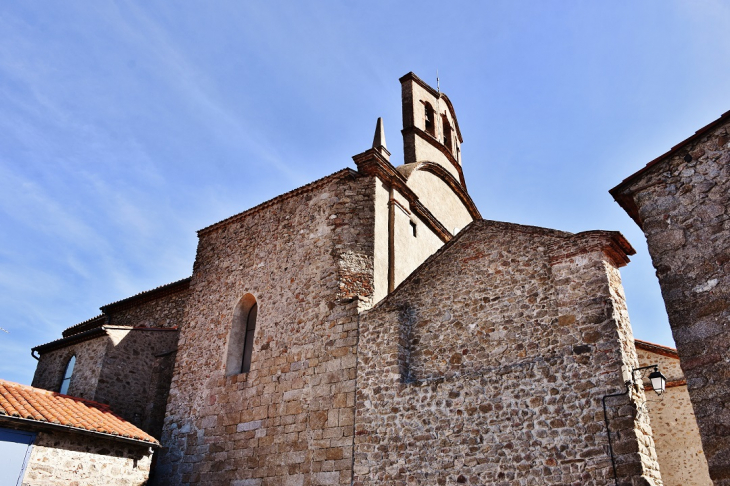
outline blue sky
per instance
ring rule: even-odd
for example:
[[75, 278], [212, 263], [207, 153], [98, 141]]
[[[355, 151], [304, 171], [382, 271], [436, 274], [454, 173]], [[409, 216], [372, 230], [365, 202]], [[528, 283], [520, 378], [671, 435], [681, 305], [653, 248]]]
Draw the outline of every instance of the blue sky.
[[454, 104], [464, 138], [463, 163], [469, 191], [485, 218], [574, 231], [605, 229], [621, 231], [639, 252], [622, 272], [636, 338], [673, 345], [664, 307], [642, 233], [606, 191], [730, 108], [730, 4], [720, 0], [616, 2], [402, 2], [366, 1], [187, 2], [4, 2], [0, 7], [0, 324], [0, 377], [29, 384], [35, 365], [29, 348], [58, 338], [62, 329], [98, 314], [100, 306], [191, 274], [197, 240], [195, 231], [293, 188], [352, 164], [351, 156], [369, 148], [377, 116], [384, 117], [388, 145], [396, 163], [402, 162], [400, 90], [398, 78], [411, 70], [433, 85], [438, 68], [442, 87]]

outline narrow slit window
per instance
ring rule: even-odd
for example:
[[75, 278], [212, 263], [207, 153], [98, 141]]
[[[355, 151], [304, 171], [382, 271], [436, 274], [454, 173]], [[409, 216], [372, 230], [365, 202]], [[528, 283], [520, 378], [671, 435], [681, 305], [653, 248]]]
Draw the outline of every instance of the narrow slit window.
[[434, 110], [430, 104], [426, 102], [424, 105], [425, 107], [425, 128], [426, 132], [435, 137], [435, 129]]
[[411, 229], [412, 233], [412, 236], [415, 237], [417, 236], [417, 225], [415, 222], [411, 221], [410, 222]]
[[246, 294], [240, 299], [235, 308], [233, 314], [233, 320], [228, 338], [226, 355], [225, 359], [226, 369], [226, 375], [229, 376], [249, 372], [251, 368], [258, 307], [257, 302], [254, 296], [250, 294]]
[[449, 152], [453, 152], [452, 141], [452, 129], [447, 117], [444, 115], [442, 115], [442, 121], [444, 137], [443, 143], [449, 151]]
[[59, 393], [64, 394], [68, 393], [71, 377], [72, 377], [76, 359], [74, 354], [69, 360], [66, 367], [59, 391]]
[[241, 372], [250, 372], [251, 363], [251, 359], [253, 347], [257, 313], [257, 304], [256, 302], [249, 311], [246, 321], [246, 328], [243, 352]]

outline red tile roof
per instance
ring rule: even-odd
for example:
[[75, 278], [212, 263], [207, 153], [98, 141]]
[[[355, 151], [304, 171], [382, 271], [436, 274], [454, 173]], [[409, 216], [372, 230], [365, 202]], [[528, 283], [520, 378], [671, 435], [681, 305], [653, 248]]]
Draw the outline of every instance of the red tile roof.
[[0, 379], [0, 418], [23, 419], [49, 425], [64, 426], [79, 430], [149, 443], [154, 446], [160, 444], [156, 439], [112, 412], [108, 405], [65, 395]]
[[637, 339], [635, 339], [635, 348], [641, 349], [658, 354], [673, 358], [680, 359], [677, 350], [673, 348]]

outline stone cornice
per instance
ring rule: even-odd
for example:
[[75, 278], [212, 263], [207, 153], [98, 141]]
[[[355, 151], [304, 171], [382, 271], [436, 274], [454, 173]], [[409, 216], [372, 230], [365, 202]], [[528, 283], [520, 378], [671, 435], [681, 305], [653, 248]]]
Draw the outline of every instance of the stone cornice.
[[53, 341], [31, 348], [32, 354], [37, 352], [41, 354], [71, 345], [90, 340], [98, 337], [107, 335], [107, 331], [104, 326], [94, 328]]
[[434, 89], [425, 82], [413, 72], [410, 72], [399, 78], [399, 82], [402, 84], [406, 81], [411, 80], [413, 81], [424, 89], [430, 94], [436, 98], [440, 98], [440, 93]]
[[669, 151], [652, 160], [639, 170], [626, 178], [616, 186], [609, 190], [614, 199], [629, 215], [637, 224], [643, 230], [643, 223], [640, 218], [639, 211], [633, 196], [637, 193], [653, 185], [652, 184], [631, 189], [631, 185], [639, 181], [648, 172], [673, 158], [688, 151], [687, 147], [700, 141], [714, 130], [719, 128], [724, 124], [730, 122], [730, 111], [727, 111], [714, 121], [696, 131], [693, 135], [672, 147]]
[[578, 233], [569, 237], [560, 240], [548, 246], [550, 263], [554, 264], [572, 257], [596, 251], [601, 251], [617, 267], [623, 267], [630, 261], [628, 256], [637, 253], [621, 233], [614, 231], [606, 231], [596, 230]]
[[107, 336], [109, 330], [144, 331], [157, 332], [179, 332], [177, 327], [164, 328], [156, 327], [140, 327], [124, 326], [105, 325], [94, 328], [34, 347], [30, 350], [33, 352], [44, 353], [65, 347], [71, 345], [91, 340], [101, 336]]
[[608, 192], [615, 196], [619, 193], [625, 190], [627, 186], [634, 182], [653, 167], [659, 164], [663, 161], [681, 152], [686, 146], [699, 141], [713, 130], [730, 121], [730, 111], [726, 111], [717, 119], [705, 126], [699, 129], [691, 136], [674, 146], [667, 152], [652, 160], [639, 170], [626, 178], [619, 184]]
[[635, 347], [642, 350], [672, 358], [679, 359], [678, 353], [676, 349], [641, 340], [635, 339]]
[[429, 226], [431, 230], [435, 232], [444, 243], [450, 241], [454, 236], [435, 218], [431, 212], [416, 199], [415, 201], [409, 201], [411, 208], [415, 214], [419, 215], [424, 222]]
[[102, 314], [77, 324], [66, 329], [62, 333], [62, 337], [68, 337], [72, 335], [76, 334], [95, 328], [100, 327], [108, 322], [108, 316]]
[[398, 190], [406, 199], [409, 203], [411, 212], [419, 216], [430, 229], [439, 236], [442, 241], [448, 242], [453, 236], [429, 210], [420, 202], [418, 197], [409, 186], [408, 188], [406, 178], [395, 169], [396, 168], [378, 152], [374, 149], [370, 149], [353, 157], [359, 172], [366, 175], [377, 177], [390, 186]]

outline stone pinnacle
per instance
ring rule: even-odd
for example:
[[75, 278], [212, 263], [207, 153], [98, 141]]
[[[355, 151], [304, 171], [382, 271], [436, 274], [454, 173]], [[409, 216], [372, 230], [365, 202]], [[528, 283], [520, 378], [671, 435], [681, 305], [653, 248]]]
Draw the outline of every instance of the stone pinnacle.
[[383, 123], [382, 117], [379, 117], [377, 121], [375, 133], [372, 147], [383, 155], [387, 159], [389, 159], [390, 153], [386, 147], [386, 142]]

